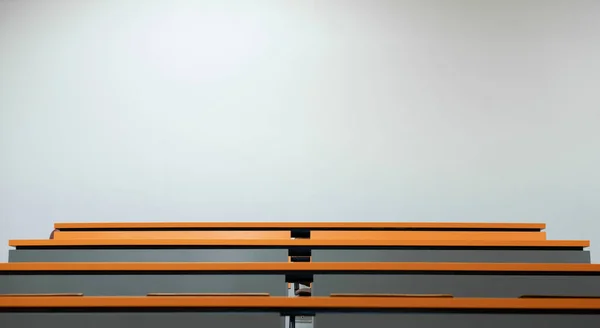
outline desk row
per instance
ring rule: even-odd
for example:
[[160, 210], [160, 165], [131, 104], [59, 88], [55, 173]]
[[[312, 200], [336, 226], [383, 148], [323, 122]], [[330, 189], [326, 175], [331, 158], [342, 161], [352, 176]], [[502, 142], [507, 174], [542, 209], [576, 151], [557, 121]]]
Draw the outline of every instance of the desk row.
[[298, 282], [305, 284], [312, 283], [312, 295], [325, 296], [337, 294], [448, 294], [457, 297], [516, 297], [527, 295], [600, 296], [600, 265], [594, 264], [443, 263], [248, 263], [135, 263], [10, 263], [0, 264], [0, 294], [81, 293], [87, 296], [138, 296], [156, 293], [256, 293], [282, 297], [287, 294], [287, 283]]
[[3, 328], [31, 327], [90, 328], [119, 328], [134, 327], [161, 328], [167, 326], [173, 328], [203, 327], [216, 328], [283, 328], [282, 315], [289, 315], [295, 322], [300, 315], [314, 316], [314, 328], [344, 328], [384, 328], [398, 326], [409, 328], [460, 327], [486, 327], [490, 328], [525, 327], [573, 328], [594, 327], [600, 326], [600, 300], [579, 298], [565, 299], [546, 299], [524, 298], [520, 299], [468, 298], [404, 298], [374, 297], [367, 300], [360, 297], [320, 297], [301, 298], [279, 297], [168, 297], [162, 296], [145, 297], [0, 297], [0, 320]]
[[525, 247], [501, 246], [442, 246], [438, 247], [424, 246], [399, 246], [383, 244], [378, 246], [244, 246], [219, 245], [215, 246], [179, 245], [155, 245], [78, 246], [74, 245], [58, 247], [19, 247], [9, 251], [9, 262], [287, 262], [291, 256], [299, 260], [310, 260], [314, 262], [468, 262], [517, 263], [590, 263], [590, 254], [583, 246], [563, 247], [539, 247], [535, 246]]

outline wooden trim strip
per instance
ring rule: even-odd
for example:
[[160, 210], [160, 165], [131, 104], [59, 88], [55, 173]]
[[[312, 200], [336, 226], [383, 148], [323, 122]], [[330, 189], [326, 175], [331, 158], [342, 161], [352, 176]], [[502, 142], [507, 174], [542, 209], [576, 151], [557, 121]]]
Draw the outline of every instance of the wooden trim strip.
[[521, 231], [517, 232], [509, 231], [371, 231], [359, 230], [343, 231], [321, 230], [316, 230], [311, 232], [311, 240], [318, 240], [322, 239], [329, 240], [375, 240], [379, 239], [394, 240], [546, 240], [546, 232], [541, 232]]
[[214, 297], [218, 296], [223, 297], [238, 297], [242, 296], [253, 297], [268, 297], [271, 295], [268, 293], [148, 293], [147, 296], [157, 297], [158, 296], [163, 297], [167, 296], [172, 297], [179, 297], [183, 296], [192, 297]]
[[363, 297], [175, 297], [122, 297], [87, 296], [81, 297], [0, 297], [0, 308], [158, 308], [252, 308], [301, 309], [305, 308], [314, 309], [419, 309], [494, 310], [600, 310], [600, 299], [561, 299], [543, 298], [539, 299], [525, 298], [432, 298], [410, 297], [403, 298], [375, 297], [369, 298], [367, 303]]
[[[311, 239], [341, 240], [368, 239], [375, 240], [379, 239], [390, 240], [546, 240], [546, 232], [520, 231], [516, 232], [508, 231], [405, 231], [391, 230], [385, 231], [369, 230], [334, 231], [330, 230], [316, 230], [311, 232]], [[273, 230], [269, 231], [255, 230], [190, 230], [178, 231], [164, 230], [162, 231], [56, 231], [53, 239], [59, 240], [72, 239], [291, 239], [290, 230]]]
[[[54, 240], [77, 239], [237, 239], [241, 240], [246, 239], [259, 239], [263, 240], [272, 239], [291, 239], [291, 234], [289, 230], [273, 230], [269, 231], [257, 230], [200, 230], [198, 231], [58, 231], [54, 233]], [[525, 238], [534, 239], [534, 236], [529, 236], [521, 235]], [[539, 234], [541, 232], [533, 232]]]
[[0, 297], [82, 297], [85, 295], [82, 293], [54, 293], [44, 294], [41, 293], [37, 294], [0, 294]]
[[543, 298], [564, 299], [576, 298], [581, 299], [587, 298], [594, 299], [600, 299], [600, 295], [596, 296], [583, 296], [563, 295], [522, 295], [518, 298], [537, 298], [535, 299]]
[[449, 294], [376, 294], [354, 293], [331, 293], [329, 297], [366, 297], [370, 298], [375, 297], [393, 297], [414, 298], [453, 298], [453, 295]]
[[224, 263], [165, 262], [161, 263], [151, 262], [58, 262], [14, 262], [12, 263], [0, 263], [0, 272], [23, 271], [56, 272], [64, 271], [73, 272], [80, 272], [127, 271], [131, 272], [142, 271], [199, 272], [250, 271], [266, 272], [271, 271], [284, 273], [289, 272], [355, 272], [359, 274], [365, 272], [470, 272], [547, 273], [551, 272], [568, 274], [573, 273], [600, 273], [600, 264], [522, 263], [501, 263], [415, 262], [283, 262], [260, 262], [246, 263], [242, 262]]
[[473, 222], [84, 222], [74, 222], [72, 223], [55, 223], [54, 227], [57, 229], [175, 229], [179, 228], [188, 229], [245, 229], [324, 229], [328, 228], [337, 229], [355, 229], [359, 228], [374, 229], [476, 229], [527, 230], [542, 230], [546, 228], [546, 224], [542, 223], [495, 223]]
[[559, 248], [580, 248], [589, 247], [589, 241], [575, 240], [538, 240], [534, 241], [524, 240], [435, 240], [322, 240], [301, 239], [263, 240], [248, 239], [244, 240], [234, 239], [222, 240], [216, 239], [117, 239], [47, 240], [9, 240], [9, 246], [24, 247], [53, 247], [76, 246], [201, 246], [251, 246], [274, 247], [327, 247], [331, 246], [344, 247], [360, 246], [367, 247], [371, 246], [378, 247], [390, 246], [395, 247], [512, 247]]

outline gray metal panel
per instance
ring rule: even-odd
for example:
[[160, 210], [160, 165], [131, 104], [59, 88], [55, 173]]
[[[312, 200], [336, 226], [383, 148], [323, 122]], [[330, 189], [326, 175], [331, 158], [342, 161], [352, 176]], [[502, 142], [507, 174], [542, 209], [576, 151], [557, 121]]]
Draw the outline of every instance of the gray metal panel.
[[288, 249], [282, 249], [57, 249], [21, 249], [17, 250], [9, 250], [9, 262], [288, 262]]
[[331, 314], [316, 314], [314, 328], [388, 328], [392, 327], [413, 328], [491, 328], [505, 328], [509, 327], [528, 328], [583, 328], [600, 327], [600, 314], [480, 314], [468, 314], [456, 313], [452, 314], [432, 313], [405, 313], [385, 314], [381, 313], [361, 314]]
[[316, 249], [312, 251], [312, 261], [317, 262], [484, 262], [507, 263], [590, 263], [590, 256], [589, 251], [565, 250], [442, 250], [410, 250], [402, 249], [394, 250], [368, 249], [345, 250], [331, 249]]
[[387, 293], [410, 294], [451, 294], [457, 297], [516, 297], [527, 294], [532, 295], [547, 294], [580, 296], [600, 296], [600, 276], [580, 276], [522, 275], [462, 275], [442, 274], [438, 275], [424, 274], [369, 275], [365, 274], [332, 275], [314, 274], [313, 295], [318, 296], [328, 296], [332, 293]]
[[166, 328], [241, 328], [283, 328], [282, 318], [276, 313], [153, 313], [148, 313], [0, 313], [0, 327], [5, 328], [33, 328], [37, 327], [52, 328]]
[[200, 274], [174, 274], [170, 275], [164, 274], [110, 274], [98, 275], [64, 274], [48, 275], [13, 274], [9, 275], [0, 275], [0, 294], [20, 293], [24, 294], [33, 293], [83, 293], [89, 296], [125, 296], [144, 295], [157, 292], [168, 293], [268, 293], [274, 296], [285, 296], [287, 289], [284, 275], [262, 275]]

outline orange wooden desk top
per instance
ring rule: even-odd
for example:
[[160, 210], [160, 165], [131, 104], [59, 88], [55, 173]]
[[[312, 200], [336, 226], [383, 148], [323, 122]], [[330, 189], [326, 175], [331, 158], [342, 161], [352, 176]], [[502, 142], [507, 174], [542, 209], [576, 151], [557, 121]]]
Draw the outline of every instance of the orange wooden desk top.
[[22, 262], [18, 263], [0, 263], [0, 272], [21, 271], [37, 271], [41, 272], [64, 271], [74, 272], [81, 271], [168, 271], [172, 272], [191, 271], [204, 272], [219, 271], [249, 271], [302, 272], [332, 272], [352, 271], [358, 273], [365, 272], [389, 271], [398, 272], [499, 272], [538, 273], [553, 272], [576, 273], [600, 273], [600, 264], [566, 264], [554, 263], [550, 264], [528, 263], [481, 263], [405, 262], [398, 263], [390, 262], [285, 262], [278, 263], [268, 262], [197, 263], [181, 262], [164, 262], [160, 263], [138, 262]]
[[95, 222], [83, 223], [55, 223], [54, 227], [57, 229], [175, 229], [179, 228], [188, 229], [290, 229], [294, 228], [299, 229], [473, 229], [524, 230], [541, 230], [546, 228], [546, 225], [542, 223], [508, 223], [458, 222]]
[[[315, 230], [311, 232], [310, 239], [330, 239], [349, 240], [360, 239], [375, 240], [379, 239], [386, 240], [546, 240], [546, 233], [541, 231], [446, 231], [442, 230], [436, 231], [429, 231], [379, 230]], [[108, 231], [97, 230], [85, 231], [70, 231], [55, 231], [52, 240], [67, 239], [291, 239], [291, 230], [272, 230], [266, 231], [258, 230], [168, 230], [150, 231], [146, 230]]]
[[76, 307], [95, 308], [145, 308], [150, 307], [173, 308], [200, 308], [204, 307], [215, 308], [280, 308], [297, 309], [307, 308], [386, 309], [446, 309], [517, 310], [600, 310], [600, 299], [586, 298], [555, 299], [549, 298], [521, 298], [517, 299], [505, 298], [442, 298], [430, 297], [426, 298], [416, 297], [369, 297], [367, 301], [362, 297], [256, 297], [224, 296], [220, 297], [168, 296], [116, 297], [84, 296], [0, 296], [0, 308], [72, 308]]
[[523, 247], [548, 248], [578, 248], [589, 247], [589, 241], [569, 240], [463, 240], [342, 240], [278, 239], [265, 240], [243, 239], [245, 240], [231, 239], [223, 240], [217, 239], [97, 239], [47, 240], [9, 240], [9, 246], [24, 247], [54, 247], [77, 246], [202, 246], [246, 246], [269, 247], [337, 247], [369, 246], [382, 247], [386, 246], [399, 247]]

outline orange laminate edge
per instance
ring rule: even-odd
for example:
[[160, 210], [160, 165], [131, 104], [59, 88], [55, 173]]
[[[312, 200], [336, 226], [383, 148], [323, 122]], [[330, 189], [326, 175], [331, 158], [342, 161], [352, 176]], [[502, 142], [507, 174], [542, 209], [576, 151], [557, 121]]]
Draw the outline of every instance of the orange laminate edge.
[[328, 240], [333, 239], [343, 240], [364, 239], [370, 239], [374, 240], [379, 239], [394, 240], [398, 239], [407, 240], [546, 240], [546, 232], [532, 232], [494, 231], [371, 231], [356, 231], [354, 230], [346, 231], [316, 230], [311, 232], [311, 239], [316, 240], [324, 239]]
[[0, 296], [5, 297], [76, 297], [74, 296], [81, 297], [85, 295], [82, 293], [51, 293], [47, 294], [0, 294]]
[[523, 240], [441, 240], [337, 240], [286, 239], [262, 240], [249, 239], [243, 240], [231, 239], [227, 240], [211, 239], [135, 239], [99, 239], [47, 240], [9, 240], [9, 246], [18, 246], [16, 247], [33, 246], [139, 246], [265, 246], [278, 247], [311, 246], [315, 247], [322, 246], [376, 246], [381, 247], [385, 246], [408, 247], [570, 247], [574, 248], [589, 247], [589, 241], [573, 240], [539, 240], [535, 241]]
[[375, 297], [388, 297], [393, 298], [391, 297], [399, 298], [397, 297], [410, 298], [451, 298], [454, 296], [450, 294], [376, 294], [354, 293], [331, 293], [329, 297], [370, 297], [368, 298]]
[[120, 228], [133, 229], [188, 228], [208, 229], [225, 228], [242, 229], [240, 228], [257, 229], [280, 229], [303, 228], [307, 229], [314, 228], [324, 228], [353, 229], [357, 228], [378, 229], [425, 228], [456, 229], [520, 229], [541, 230], [546, 228], [546, 225], [542, 223], [508, 223], [458, 222], [90, 222], [80, 223], [55, 223], [54, 227], [57, 229], [116, 229]]
[[82, 231], [55, 231], [53, 239], [57, 240], [72, 239], [290, 239], [291, 235], [290, 231], [281, 230], [277, 231], [271, 231], [249, 230], [244, 231], [234, 230], [226, 231], [219, 230], [215, 231]]
[[52, 271], [261, 271], [296, 272], [354, 271], [358, 273], [366, 271], [422, 272], [454, 272], [458, 271], [477, 272], [558, 272], [570, 273], [577, 272], [600, 273], [600, 264], [525, 263], [459, 263], [451, 262], [447, 263], [439, 262], [403, 262], [399, 263], [391, 262], [286, 262], [279, 263], [267, 262], [204, 263], [174, 262], [157, 263], [153, 262], [88, 262], [17, 262], [13, 263], [0, 263], [0, 271], [41, 271], [45, 272]]
[[145, 296], [159, 297], [163, 297], [167, 296], [172, 297], [186, 296], [191, 297], [213, 297], [217, 296], [238, 297], [242, 296], [253, 297], [268, 297], [271, 295], [268, 293], [149, 293]]
[[408, 297], [404, 298], [376, 297], [370, 297], [366, 302], [364, 297], [175, 297], [162, 297], [158, 296], [148, 297], [101, 297], [97, 296], [71, 297], [0, 297], [0, 307], [9, 308], [25, 307], [30, 308], [92, 307], [96, 308], [117, 307], [141, 308], [156, 307], [169, 308], [193, 307], [200, 308], [204, 307], [217, 308], [294, 308], [298, 309], [307, 308], [347, 308], [366, 309], [381, 308], [394, 309], [488, 309], [492, 310], [503, 309], [544, 309], [548, 310], [559, 309], [567, 310], [572, 309], [592, 309], [596, 310], [600, 309], [600, 299], [562, 299], [542, 298], [538, 299], [524, 298], [519, 299], [499, 298], [436, 298]]
[[[311, 232], [311, 240], [326, 239], [349, 240], [353, 239], [420, 240], [546, 240], [546, 232], [528, 232], [468, 231], [390, 231], [356, 230], [348, 231], [316, 230]], [[290, 231], [282, 230], [265, 231], [255, 230], [232, 230], [228, 231], [218, 230], [201, 230], [197, 231], [55, 231], [53, 240], [74, 239], [287, 239], [291, 238]]]

